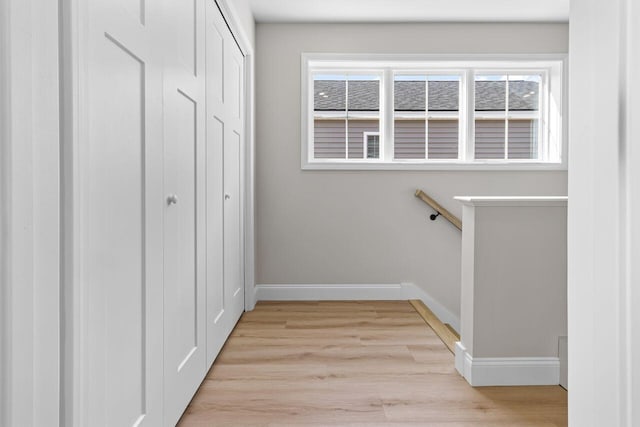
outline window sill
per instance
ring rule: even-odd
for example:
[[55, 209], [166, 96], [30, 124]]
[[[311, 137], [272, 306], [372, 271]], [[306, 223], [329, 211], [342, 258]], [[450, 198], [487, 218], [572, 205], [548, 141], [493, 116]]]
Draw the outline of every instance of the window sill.
[[390, 162], [384, 163], [380, 162], [376, 163], [370, 162], [304, 162], [301, 168], [303, 170], [323, 170], [332, 171], [350, 170], [354, 171], [371, 170], [412, 171], [566, 171], [567, 167], [566, 163], [531, 163], [519, 162], [515, 163], [511, 162], [476, 162], [472, 163], [454, 162], [434, 162], [430, 163], [422, 162]]

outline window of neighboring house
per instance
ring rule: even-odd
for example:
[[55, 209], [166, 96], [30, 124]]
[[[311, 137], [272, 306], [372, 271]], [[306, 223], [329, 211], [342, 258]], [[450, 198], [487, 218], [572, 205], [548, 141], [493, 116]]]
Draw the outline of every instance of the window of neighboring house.
[[379, 132], [364, 132], [364, 140], [363, 142], [364, 150], [366, 150], [366, 154], [365, 158], [370, 159], [380, 159], [380, 137]]
[[459, 57], [436, 60], [396, 58], [392, 54], [383, 59], [378, 55], [373, 59], [355, 55], [305, 55], [303, 59], [303, 133], [302, 157], [303, 168], [410, 168], [419, 169], [440, 168], [566, 168], [566, 147], [562, 144], [563, 134], [563, 58], [555, 57], [535, 59], [521, 57], [498, 60], [486, 60], [479, 56], [468, 59]]

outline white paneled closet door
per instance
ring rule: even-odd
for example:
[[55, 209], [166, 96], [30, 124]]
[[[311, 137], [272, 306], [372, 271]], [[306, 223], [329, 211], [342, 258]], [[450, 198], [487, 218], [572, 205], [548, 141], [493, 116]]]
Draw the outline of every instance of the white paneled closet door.
[[205, 259], [205, 166], [204, 148], [205, 126], [205, 89], [204, 0], [175, 1], [166, 0], [164, 10], [165, 25], [164, 52], [164, 181], [165, 200], [164, 209], [164, 381], [165, 425], [172, 425], [176, 423], [206, 374]]
[[73, 123], [78, 126], [68, 164], [73, 185], [65, 184], [74, 226], [68, 245], [73, 258], [73, 323], [68, 331], [73, 338], [73, 351], [66, 355], [73, 370], [70, 388], [74, 391], [72, 414], [66, 414], [74, 426], [175, 426], [243, 311], [244, 305], [242, 160], [244, 133], [244, 58], [213, 0], [76, 0], [73, 4], [73, 62]]
[[207, 124], [206, 155], [206, 181], [207, 203], [206, 221], [207, 233], [207, 347], [208, 363], [212, 363], [244, 310], [244, 297], [242, 211], [242, 146], [244, 135], [244, 58], [214, 1], [206, 1], [206, 52]]
[[162, 424], [162, 301], [162, 183], [157, 178], [162, 166], [161, 64], [154, 43], [159, 27], [156, 2], [149, 0], [89, 0], [79, 5], [78, 62], [83, 65], [77, 68], [78, 106], [74, 120], [78, 125], [78, 138], [74, 145], [73, 177], [75, 187], [66, 189], [73, 198], [74, 236], [73, 241], [75, 282], [74, 307], [79, 307], [72, 334], [78, 339], [73, 361], [75, 370], [73, 424], [79, 426], [157, 426]]

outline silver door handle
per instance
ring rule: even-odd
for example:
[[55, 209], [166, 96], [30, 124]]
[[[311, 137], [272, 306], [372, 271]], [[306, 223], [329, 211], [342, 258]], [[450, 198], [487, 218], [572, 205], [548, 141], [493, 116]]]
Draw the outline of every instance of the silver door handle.
[[174, 194], [167, 197], [167, 204], [170, 205], [174, 205], [178, 203], [178, 199], [177, 195]]
[[228, 200], [232, 197], [228, 194], [225, 194], [224, 199], [226, 200]]

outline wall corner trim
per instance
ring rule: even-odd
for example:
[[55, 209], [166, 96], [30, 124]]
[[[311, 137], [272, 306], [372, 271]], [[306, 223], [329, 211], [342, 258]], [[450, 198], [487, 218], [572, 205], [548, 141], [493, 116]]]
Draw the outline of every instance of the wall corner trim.
[[401, 283], [397, 284], [258, 284], [255, 288], [255, 301], [302, 301], [325, 300], [400, 300], [419, 299], [427, 305], [442, 322], [450, 324], [455, 330], [459, 331], [459, 317], [454, 314], [434, 299], [425, 291], [412, 283]]
[[457, 341], [455, 351], [455, 368], [467, 381], [471, 386], [522, 386], [545, 385], [558, 385], [560, 380], [560, 362], [558, 357], [517, 357], [495, 358], [475, 358], [469, 354], [463, 343]]

